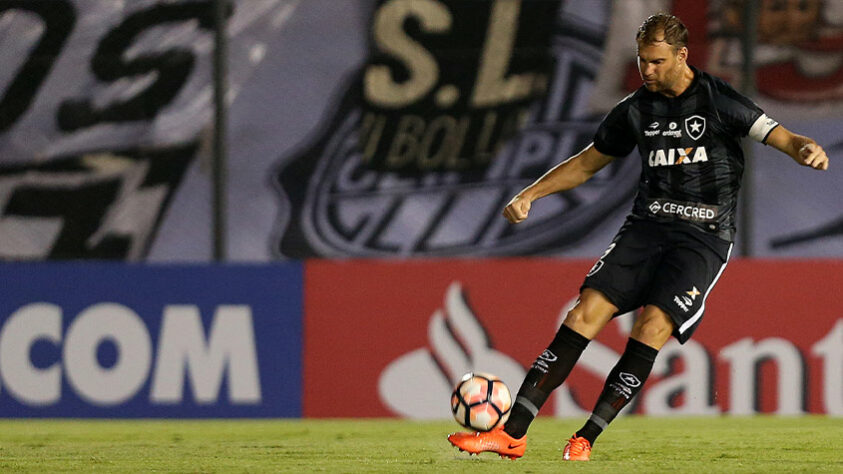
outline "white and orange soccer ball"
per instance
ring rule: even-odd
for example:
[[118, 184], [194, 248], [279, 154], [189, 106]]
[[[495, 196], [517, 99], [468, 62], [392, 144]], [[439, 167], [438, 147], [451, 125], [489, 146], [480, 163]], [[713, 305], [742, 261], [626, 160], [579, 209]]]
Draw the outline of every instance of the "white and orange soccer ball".
[[451, 408], [456, 421], [466, 428], [478, 431], [488, 431], [503, 424], [509, 417], [512, 404], [511, 394], [504, 382], [494, 375], [477, 372], [472, 372], [464, 375], [456, 386], [451, 397]]

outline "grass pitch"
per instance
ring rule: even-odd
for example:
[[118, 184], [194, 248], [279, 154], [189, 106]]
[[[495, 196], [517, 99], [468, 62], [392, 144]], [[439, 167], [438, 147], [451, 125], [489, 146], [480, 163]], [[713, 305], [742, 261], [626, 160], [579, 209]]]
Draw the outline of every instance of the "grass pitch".
[[514, 462], [488, 453], [473, 458], [450, 447], [444, 436], [458, 427], [452, 422], [413, 422], [397, 420], [326, 420], [140, 421], [16, 420], [0, 421], [0, 472], [28, 471], [51, 472], [73, 471], [148, 472], [448, 472], [557, 472], [561, 471], [630, 473], [635, 472], [843, 472], [843, 419], [822, 417], [682, 418], [648, 418], [631, 416], [618, 419], [597, 441], [589, 463], [567, 463], [560, 460], [565, 439], [580, 426], [582, 420], [538, 419], [531, 428], [526, 456]]

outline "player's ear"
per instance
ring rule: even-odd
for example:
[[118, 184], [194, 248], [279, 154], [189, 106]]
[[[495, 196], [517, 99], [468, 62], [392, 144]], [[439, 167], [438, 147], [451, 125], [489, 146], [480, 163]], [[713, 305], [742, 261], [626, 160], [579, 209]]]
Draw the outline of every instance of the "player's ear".
[[687, 61], [688, 55], [688, 48], [683, 46], [683, 47], [679, 48], [677, 52], [677, 60], [681, 62], [683, 62]]

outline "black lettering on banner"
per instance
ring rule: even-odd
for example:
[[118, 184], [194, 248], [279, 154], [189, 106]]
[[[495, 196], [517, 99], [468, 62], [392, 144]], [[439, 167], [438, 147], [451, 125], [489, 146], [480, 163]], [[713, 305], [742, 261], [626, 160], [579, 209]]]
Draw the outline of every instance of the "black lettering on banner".
[[[145, 256], [160, 221], [189, 164], [193, 159], [198, 148], [198, 141], [185, 144], [151, 148], [136, 148], [125, 150], [102, 150], [79, 155], [59, 157], [45, 163], [15, 165], [0, 169], [0, 175], [8, 194], [8, 199], [0, 204], [0, 221], [7, 220], [19, 223], [18, 227], [26, 227], [29, 222], [56, 222], [55, 235], [49, 236], [43, 249], [21, 253], [8, 244], [16, 236], [0, 233], [2, 258], [17, 259], [128, 259], [137, 260]], [[145, 222], [146, 216], [134, 218], [139, 198], [145, 205], [144, 213], [154, 216], [154, 222]], [[131, 221], [132, 225], [110, 225], [109, 216], [122, 215], [122, 221]], [[158, 199], [149, 199], [154, 194]]]
[[492, 0], [486, 1], [442, 0], [379, 0], [372, 22], [370, 56], [363, 73], [362, 88], [363, 114], [360, 127], [362, 159], [369, 167], [381, 170], [414, 173], [430, 171], [457, 171], [486, 168], [501, 146], [524, 125], [531, 102], [544, 94], [551, 72], [552, 60], [550, 46], [553, 19], [559, 6], [559, 1]]
[[122, 122], [154, 119], [160, 110], [175, 99], [186, 82], [195, 65], [195, 56], [191, 50], [183, 48], [173, 48], [163, 52], [141, 54], [129, 61], [122, 57], [144, 30], [164, 24], [197, 20], [200, 28], [211, 31], [214, 27], [213, 4], [212, 0], [204, 0], [174, 4], [158, 4], [126, 17], [123, 22], [102, 38], [92, 59], [91, 70], [101, 82], [111, 83], [120, 79], [140, 76], [155, 72], [157, 77], [149, 86], [129, 99], [109, 104], [100, 109], [96, 108], [89, 98], [69, 100], [62, 103], [58, 112], [58, 123], [61, 130], [70, 131], [90, 127], [103, 122]]
[[68, 0], [39, 1], [27, 0], [0, 0], [0, 18], [13, 11], [26, 11], [37, 15], [44, 23], [44, 30], [37, 43], [5, 90], [0, 103], [0, 132], [8, 130], [28, 108], [53, 65], [74, 26], [76, 18], [75, 10]]
[[124, 254], [128, 247], [128, 238], [108, 238], [94, 248], [86, 249], [86, 241], [99, 227], [108, 208], [115, 200], [122, 181], [118, 177], [108, 180], [91, 183], [79, 187], [62, 189], [39, 186], [29, 186], [14, 190], [3, 215], [21, 218], [60, 218], [64, 225], [54, 244], [50, 258], [61, 259], [78, 257], [84, 254], [92, 258], [106, 258], [110, 256]]

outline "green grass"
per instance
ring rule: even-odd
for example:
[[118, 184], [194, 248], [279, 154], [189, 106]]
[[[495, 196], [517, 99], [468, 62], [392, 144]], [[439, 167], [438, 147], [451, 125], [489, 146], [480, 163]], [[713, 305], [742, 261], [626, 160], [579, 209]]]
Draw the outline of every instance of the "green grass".
[[0, 421], [0, 472], [30, 471], [51, 472], [71, 471], [150, 472], [296, 472], [311, 471], [334, 472], [562, 472], [608, 472], [623, 474], [638, 472], [843, 472], [843, 419], [822, 417], [682, 418], [622, 417], [599, 438], [589, 463], [563, 463], [560, 452], [566, 438], [579, 426], [581, 420], [539, 419], [531, 428], [527, 453], [521, 460], [509, 461], [487, 453], [473, 458], [450, 447], [444, 436], [457, 426], [452, 422], [412, 422], [396, 420], [136, 421], [22, 420]]

